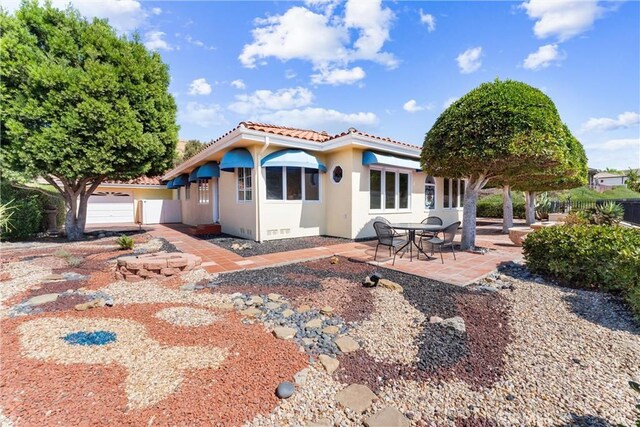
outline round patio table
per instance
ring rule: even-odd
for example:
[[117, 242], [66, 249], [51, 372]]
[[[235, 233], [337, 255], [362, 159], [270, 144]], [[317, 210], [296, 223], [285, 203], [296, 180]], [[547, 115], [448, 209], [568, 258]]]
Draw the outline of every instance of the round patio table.
[[410, 263], [412, 260], [412, 249], [414, 245], [418, 249], [417, 256], [419, 260], [419, 254], [423, 253], [427, 259], [431, 259], [435, 258], [430, 256], [420, 248], [415, 242], [416, 231], [427, 232], [432, 232], [436, 233], [442, 231], [445, 227], [442, 225], [437, 225], [418, 223], [391, 223], [390, 226], [396, 230], [407, 230], [409, 241], [396, 251], [397, 253], [409, 246], [410, 256]]

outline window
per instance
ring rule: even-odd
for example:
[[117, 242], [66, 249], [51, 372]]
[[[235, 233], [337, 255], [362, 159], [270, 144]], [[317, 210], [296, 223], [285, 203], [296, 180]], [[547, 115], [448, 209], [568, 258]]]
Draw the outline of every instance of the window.
[[410, 178], [408, 173], [400, 172], [392, 170], [382, 170], [371, 168], [370, 173], [369, 191], [370, 193], [370, 210], [383, 210], [388, 211], [409, 209], [410, 189]]
[[433, 177], [427, 176], [425, 180], [425, 209], [435, 209], [436, 205], [436, 194], [435, 181]]
[[237, 184], [238, 188], [238, 201], [252, 201], [252, 191], [251, 172], [251, 168], [238, 168], [237, 171], [238, 180]]
[[340, 166], [336, 166], [333, 170], [332, 176], [333, 182], [338, 183], [342, 180], [343, 176], [343, 170]]
[[444, 178], [444, 191], [443, 208], [454, 208], [463, 207], [463, 203], [465, 188], [465, 181], [458, 179], [454, 179]]
[[209, 204], [210, 200], [209, 184], [209, 180], [200, 179], [199, 181], [198, 179], [198, 186], [197, 190], [198, 196], [198, 204]]
[[320, 201], [320, 178], [318, 169], [314, 169], [295, 167], [267, 167], [265, 172], [266, 178], [267, 200], [308, 201]]
[[185, 187], [185, 200], [189, 200], [190, 198], [190, 188], [191, 184], [192, 183], [188, 182]]

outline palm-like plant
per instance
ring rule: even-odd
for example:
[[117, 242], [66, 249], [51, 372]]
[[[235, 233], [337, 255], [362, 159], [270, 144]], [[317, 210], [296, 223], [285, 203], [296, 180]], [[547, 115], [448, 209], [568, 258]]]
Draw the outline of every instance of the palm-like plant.
[[8, 202], [0, 205], [0, 235], [10, 231], [14, 228], [12, 218], [15, 210], [15, 206], [13, 204], [13, 200]]

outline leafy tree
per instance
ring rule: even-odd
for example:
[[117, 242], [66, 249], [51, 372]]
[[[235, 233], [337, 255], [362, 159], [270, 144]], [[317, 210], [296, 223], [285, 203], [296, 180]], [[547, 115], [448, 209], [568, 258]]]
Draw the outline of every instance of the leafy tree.
[[32, 178], [41, 176], [63, 196], [67, 211], [65, 225], [68, 238], [72, 240], [80, 238], [84, 231], [88, 198], [104, 179], [126, 180], [146, 174], [159, 174], [171, 165], [177, 140], [176, 111], [175, 101], [168, 91], [169, 80], [168, 69], [157, 53], [147, 51], [137, 36], [130, 38], [118, 36], [105, 20], [86, 21], [75, 9], [57, 10], [48, 3], [41, 7], [35, 0], [24, 1], [13, 17], [0, 9], [0, 82], [2, 158], [2, 170], [13, 170]]
[[192, 157], [200, 151], [203, 145], [203, 143], [198, 140], [188, 140], [185, 145], [184, 153], [183, 156], [184, 160], [188, 159]]
[[640, 192], [640, 177], [638, 173], [638, 170], [635, 170], [630, 168], [628, 171], [627, 176], [626, 186], [631, 190], [636, 192]]
[[425, 137], [421, 159], [423, 170], [432, 175], [467, 179], [464, 204], [462, 242], [462, 250], [475, 247], [477, 197], [479, 192], [490, 180], [509, 183], [510, 175], [519, 170], [545, 170], [564, 161], [566, 147], [562, 140], [564, 134], [563, 125], [553, 102], [541, 91], [521, 82], [496, 80], [481, 85], [455, 102], [441, 114]]

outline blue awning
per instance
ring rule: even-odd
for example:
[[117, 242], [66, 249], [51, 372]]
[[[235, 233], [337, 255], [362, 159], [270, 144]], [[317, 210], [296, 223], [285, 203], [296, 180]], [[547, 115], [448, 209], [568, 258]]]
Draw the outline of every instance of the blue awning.
[[381, 165], [409, 169], [413, 169], [419, 171], [422, 169], [418, 160], [408, 159], [385, 154], [382, 154], [367, 150], [363, 152], [362, 163], [364, 165]]
[[197, 181], [198, 180], [197, 175], [197, 173], [199, 169], [199, 167], [196, 167], [189, 175], [189, 182], [191, 182], [192, 183]]
[[284, 149], [270, 154], [261, 160], [261, 167], [301, 167], [313, 169], [317, 169], [323, 172], [326, 172], [326, 166], [319, 161], [316, 157], [302, 150], [296, 149]]
[[175, 189], [175, 187], [173, 185], [174, 180], [173, 179], [169, 181], [168, 180], [167, 185], [166, 183], [168, 189]]
[[189, 175], [187, 174], [182, 174], [173, 179], [173, 184], [172, 184], [174, 188], [179, 188], [188, 184]]
[[218, 178], [220, 175], [220, 169], [218, 163], [214, 161], [211, 161], [199, 167], [196, 174], [197, 179], [205, 179]]
[[221, 161], [219, 166], [221, 170], [229, 172], [233, 172], [235, 168], [254, 168], [253, 159], [251, 155], [247, 149], [243, 148], [236, 148], [224, 154]]

